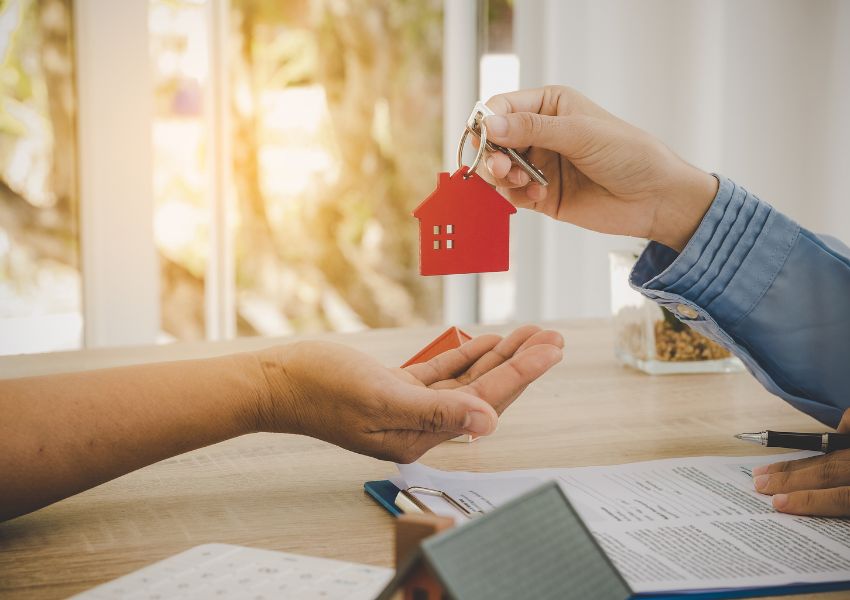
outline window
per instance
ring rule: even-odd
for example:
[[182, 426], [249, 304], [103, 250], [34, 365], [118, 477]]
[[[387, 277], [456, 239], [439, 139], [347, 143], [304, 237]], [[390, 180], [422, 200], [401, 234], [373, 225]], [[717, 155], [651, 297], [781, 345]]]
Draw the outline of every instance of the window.
[[[205, 335], [203, 303], [215, 294], [206, 281], [216, 251], [210, 237], [218, 218], [227, 220], [225, 230], [230, 239], [232, 317], [237, 335], [275, 335], [324, 330], [348, 330], [439, 321], [441, 310], [441, 281], [418, 276], [417, 227], [409, 212], [432, 190], [434, 174], [440, 170], [440, 127], [417, 127], [423, 119], [439, 123], [442, 55], [442, 5], [438, 0], [402, 5], [394, 3], [365, 3], [354, 12], [339, 4], [310, 0], [295, 5], [231, 0], [220, 42], [228, 63], [223, 72], [223, 102], [229, 150], [218, 165], [210, 162], [210, 64], [209, 0], [151, 0], [152, 58], [155, 76], [156, 241], [163, 263], [161, 321], [169, 339], [192, 339]], [[210, 211], [209, 168], [226, 170], [233, 182], [228, 211]]]
[[82, 315], [78, 220], [73, 48], [70, 3], [66, 1], [18, 0], [0, 3], [0, 28], [2, 32], [0, 75], [0, 354], [62, 350], [80, 347], [82, 339]]
[[[445, 226], [445, 234], [450, 235], [454, 233], [453, 225], [449, 224]], [[453, 239], [445, 239], [445, 249], [453, 249]], [[441, 226], [437, 225], [433, 226], [434, 235], [440, 235]], [[440, 240], [433, 240], [433, 249], [436, 250], [440, 249]]]
[[[0, 26], [10, 32], [0, 67], [0, 180], [5, 196], [0, 199], [0, 353], [79, 348], [84, 324], [87, 345], [145, 344], [158, 337], [162, 341], [436, 323], [442, 318], [442, 280], [418, 275], [418, 228], [410, 211], [433, 190], [434, 175], [441, 171], [443, 7], [441, 0], [349, 4], [310, 0], [297, 3], [195, 0], [135, 0], [97, 5], [60, 0], [17, 0], [0, 3]], [[115, 88], [152, 92], [152, 112], [144, 92], [128, 112]], [[70, 33], [75, 30], [98, 41], [76, 49], [81, 65], [74, 65]], [[114, 79], [110, 49], [120, 54], [129, 87]], [[123, 111], [133, 135], [103, 129]], [[110, 226], [126, 207], [138, 222], [138, 237], [130, 218], [113, 232]], [[125, 282], [134, 278], [124, 260], [143, 269], [131, 294]], [[132, 155], [111, 170], [109, 158]], [[141, 189], [138, 182], [152, 182], [153, 194]], [[78, 233], [77, 212], [82, 214], [83, 240]], [[138, 193], [122, 196], [122, 184]], [[97, 119], [104, 107], [110, 118]]]
[[441, 114], [442, 56], [442, 7], [440, 1], [360, 3], [353, 10], [349, 4], [312, 0], [294, 4], [232, 0], [230, 104], [233, 134], [233, 170], [238, 218], [234, 233], [237, 305], [240, 334], [282, 334], [299, 331], [346, 330], [439, 321], [441, 306], [440, 280], [418, 276], [418, 228], [410, 212], [433, 188], [433, 180], [440, 167], [440, 126], [421, 127], [421, 123], [439, 123]]

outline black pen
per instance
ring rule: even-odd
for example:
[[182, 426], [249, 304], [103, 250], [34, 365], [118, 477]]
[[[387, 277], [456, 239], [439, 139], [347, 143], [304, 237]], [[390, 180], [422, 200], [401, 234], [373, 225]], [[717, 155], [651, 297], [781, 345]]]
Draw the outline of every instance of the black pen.
[[763, 431], [759, 433], [742, 433], [734, 436], [738, 439], [768, 447], [778, 447], [792, 449], [821, 451], [826, 453], [850, 448], [850, 434], [826, 433], [803, 433], [789, 432]]

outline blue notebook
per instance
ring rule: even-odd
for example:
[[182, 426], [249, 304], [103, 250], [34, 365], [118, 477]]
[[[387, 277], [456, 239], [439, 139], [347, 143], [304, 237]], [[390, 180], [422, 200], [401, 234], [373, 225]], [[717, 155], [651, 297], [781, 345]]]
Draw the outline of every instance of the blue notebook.
[[364, 485], [364, 491], [369, 495], [381, 506], [394, 516], [398, 516], [403, 513], [395, 504], [396, 497], [400, 490], [390, 480], [380, 480], [378, 481], [367, 481]]

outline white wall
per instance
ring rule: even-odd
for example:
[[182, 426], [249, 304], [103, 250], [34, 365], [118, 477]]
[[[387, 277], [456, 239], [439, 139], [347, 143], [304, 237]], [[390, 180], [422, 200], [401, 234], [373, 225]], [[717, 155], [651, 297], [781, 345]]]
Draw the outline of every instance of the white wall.
[[[521, 85], [564, 84], [575, 87], [612, 112], [652, 132], [689, 161], [705, 169], [725, 174], [813, 230], [828, 232], [850, 242], [850, 192], [845, 182], [850, 170], [850, 3], [837, 0], [688, 0], [525, 0], [516, 3], [516, 41], [521, 60]], [[608, 311], [607, 250], [635, 245], [635, 241], [581, 231], [567, 224], [548, 222], [538, 217], [538, 224], [516, 228], [522, 243], [532, 246], [542, 240], [543, 270], [534, 285], [517, 285], [518, 319], [606, 315]]]

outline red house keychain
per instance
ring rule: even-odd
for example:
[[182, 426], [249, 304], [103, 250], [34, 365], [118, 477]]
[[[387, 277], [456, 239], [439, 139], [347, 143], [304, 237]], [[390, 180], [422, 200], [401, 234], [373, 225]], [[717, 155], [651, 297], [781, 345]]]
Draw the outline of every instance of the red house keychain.
[[[509, 243], [510, 215], [517, 211], [496, 189], [474, 173], [486, 150], [504, 152], [528, 172], [532, 179], [543, 185], [548, 183], [542, 173], [515, 151], [488, 142], [483, 118], [492, 112], [482, 102], [478, 102], [469, 118], [458, 149], [458, 169], [454, 174], [440, 173], [436, 189], [412, 212], [419, 221], [420, 253], [420, 275], [439, 275], [506, 271], [509, 267]], [[462, 156], [465, 142], [469, 133], [479, 136], [481, 142], [475, 159], [470, 167], [462, 166]]]
[[451, 175], [446, 172], [440, 173], [437, 188], [414, 210], [413, 215], [419, 220], [420, 234], [420, 274], [425, 275], [436, 275], [504, 271], [509, 268], [509, 216], [516, 212], [516, 208], [486, 182], [465, 166]]

